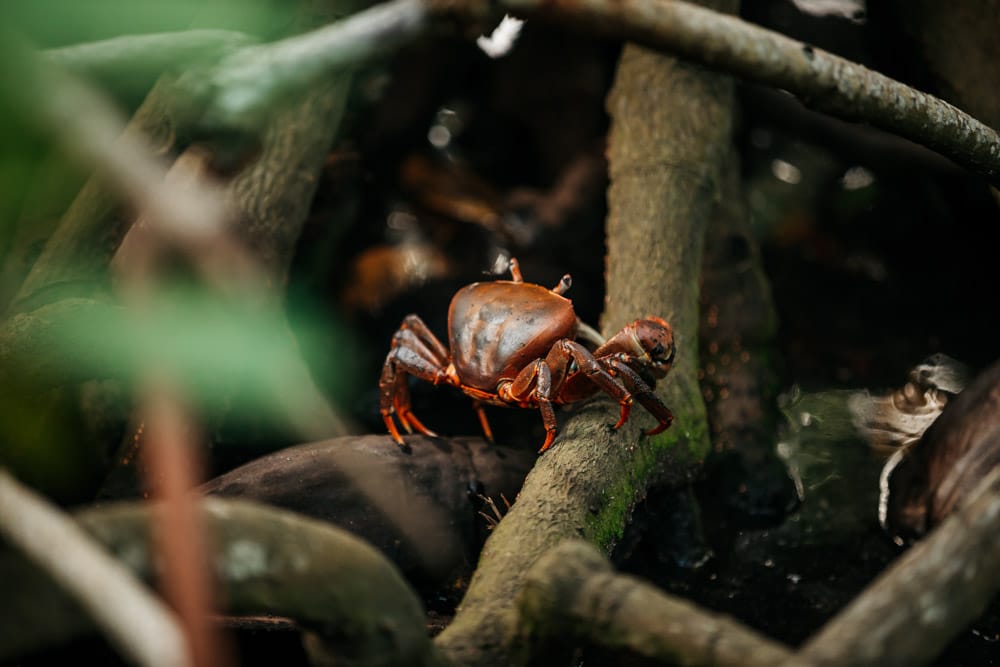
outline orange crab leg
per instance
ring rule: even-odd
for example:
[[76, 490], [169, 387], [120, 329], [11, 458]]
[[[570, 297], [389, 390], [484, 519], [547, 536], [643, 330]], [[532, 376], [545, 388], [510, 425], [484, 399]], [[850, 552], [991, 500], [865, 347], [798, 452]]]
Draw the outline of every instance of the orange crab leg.
[[379, 383], [380, 395], [380, 410], [389, 434], [398, 445], [405, 445], [395, 423], [394, 416], [409, 434], [414, 430], [434, 438], [435, 433], [426, 427], [412, 412], [406, 378], [408, 374], [436, 384], [443, 382], [452, 383], [447, 369], [448, 363], [446, 349], [433, 335], [419, 317], [411, 315], [405, 318], [403, 324], [393, 337], [392, 345], [385, 361]]
[[502, 382], [498, 388], [498, 397], [504, 401], [517, 404], [536, 404], [541, 414], [546, 433], [546, 437], [539, 452], [543, 452], [550, 447], [555, 437], [557, 422], [551, 398], [552, 392], [552, 372], [546, 360], [537, 359], [526, 367], [511, 381]]
[[474, 401], [473, 406], [479, 420], [484, 435], [488, 442], [494, 443], [494, 437], [484, 409], [483, 403], [480, 401]]

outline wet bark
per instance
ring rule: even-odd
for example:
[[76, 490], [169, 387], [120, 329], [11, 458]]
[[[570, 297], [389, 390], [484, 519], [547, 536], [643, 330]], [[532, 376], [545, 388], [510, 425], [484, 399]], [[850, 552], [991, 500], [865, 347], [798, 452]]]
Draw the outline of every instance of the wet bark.
[[652, 419], [638, 407], [628, 425], [611, 432], [618, 408], [605, 401], [590, 402], [565, 424], [552, 449], [541, 457], [527, 479], [519, 498], [485, 545], [479, 565], [453, 623], [437, 638], [437, 644], [454, 662], [470, 665], [517, 664], [526, 660], [524, 638], [519, 636], [514, 601], [524, 584], [526, 572], [536, 560], [565, 539], [583, 537], [607, 550], [620, 538], [634, 506], [654, 481], [682, 485], [695, 474], [708, 446], [704, 407], [697, 383], [698, 280], [705, 225], [719, 190], [719, 170], [728, 150], [732, 110], [732, 86], [726, 78], [631, 45], [626, 47], [608, 103], [612, 115], [610, 211], [608, 225], [608, 297], [602, 324], [605, 334], [636, 318], [654, 314], [671, 320], [679, 342], [678, 361], [657, 391], [676, 414], [674, 426], [656, 437], [643, 437], [641, 429], [653, 426]]

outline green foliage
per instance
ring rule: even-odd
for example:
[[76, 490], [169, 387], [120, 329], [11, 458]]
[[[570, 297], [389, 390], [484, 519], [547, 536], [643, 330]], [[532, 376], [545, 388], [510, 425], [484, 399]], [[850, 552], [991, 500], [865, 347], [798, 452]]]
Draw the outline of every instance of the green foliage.
[[183, 390], [192, 402], [210, 409], [228, 406], [237, 392], [244, 403], [236, 408], [255, 412], [260, 411], [295, 421], [299, 406], [317, 402], [313, 385], [300, 356], [297, 343], [287, 326], [284, 314], [274, 307], [228, 299], [188, 286], [175, 286], [160, 291], [138, 306], [95, 312], [93, 317], [81, 317], [73, 327], [61, 332], [54, 342], [64, 347], [60, 356], [80, 365], [74, 372], [87, 377], [121, 377], [134, 381], [149, 373], [164, 376]]
[[175, 0], [169, 3], [158, 0], [91, 0], [84, 2], [73, 0], [34, 0], [30, 2], [7, 2], [0, 4], [0, 15], [7, 26], [15, 26], [42, 49], [104, 39], [123, 35], [186, 30], [197, 28], [215, 28], [235, 30], [267, 38], [275, 37], [274, 30], [287, 28], [293, 5], [265, 0], [216, 0], [208, 4], [202, 0]]
[[[114, 379], [125, 389], [124, 396], [139, 396], [150, 380], [166, 381], [203, 419], [221, 416], [229, 428], [265, 428], [305, 439], [325, 435], [333, 424], [326, 396], [321, 395], [300, 354], [298, 343], [288, 326], [285, 313], [274, 305], [224, 297], [191, 285], [176, 285], [147, 296], [137, 306], [75, 297], [63, 299], [12, 318], [0, 333], [0, 355], [5, 363], [0, 371], [0, 464], [9, 466], [22, 478], [60, 498], [79, 498], [81, 486], [94, 482], [95, 471], [118, 444], [117, 437], [107, 441], [107, 433], [88, 433], [83, 422], [78, 388], [87, 380]], [[324, 341], [339, 341], [344, 338], [336, 324], [296, 314], [295, 320]], [[326, 391], [353, 387], [351, 373], [332, 362], [330, 377], [318, 378]], [[333, 344], [330, 353], [335, 359], [344, 345]], [[119, 406], [126, 415], [129, 406]]]

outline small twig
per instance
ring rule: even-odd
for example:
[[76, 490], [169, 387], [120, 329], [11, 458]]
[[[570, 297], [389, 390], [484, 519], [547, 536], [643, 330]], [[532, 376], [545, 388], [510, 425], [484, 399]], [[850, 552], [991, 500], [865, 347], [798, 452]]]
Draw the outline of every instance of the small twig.
[[501, 499], [505, 506], [505, 510], [501, 511], [492, 497], [482, 494], [476, 496], [487, 505], [491, 513], [480, 511], [476, 512], [486, 520], [488, 530], [493, 530], [499, 523], [502, 519], [505, 513], [510, 510], [512, 504], [502, 492]]
[[676, 0], [502, 0], [501, 6], [504, 10], [563, 24], [574, 24], [592, 32], [612, 35], [679, 56], [752, 81], [791, 92], [809, 106], [845, 119], [868, 123], [927, 146], [989, 180], [994, 185], [1000, 185], [1000, 134], [948, 103], [843, 58], [731, 16]]
[[62, 587], [76, 598], [123, 653], [140, 664], [152, 667], [178, 667], [190, 664], [184, 636], [172, 612], [134, 577], [128, 569], [98, 546], [76, 523], [19, 483], [0, 468], [0, 533], [55, 579]]
[[566, 541], [540, 559], [531, 569], [518, 599], [521, 631], [536, 640], [560, 642], [575, 638], [616, 650], [627, 649], [640, 655], [672, 665], [751, 667], [773, 665], [790, 656], [790, 651], [730, 618], [703, 610], [690, 602], [670, 595], [634, 577], [615, 573], [606, 559], [591, 545], [582, 541]]
[[210, 568], [209, 550], [201, 515], [197, 511], [198, 499], [193, 490], [201, 480], [200, 452], [193, 441], [195, 429], [179, 402], [165, 383], [153, 381], [147, 390], [144, 404], [145, 428], [143, 455], [147, 462], [148, 479], [144, 481], [155, 497], [163, 503], [154, 526], [156, 542], [163, 566], [160, 583], [166, 597], [179, 614], [188, 638], [194, 665], [203, 667], [233, 664], [229, 646], [210, 624], [210, 614], [214, 612], [215, 584]]

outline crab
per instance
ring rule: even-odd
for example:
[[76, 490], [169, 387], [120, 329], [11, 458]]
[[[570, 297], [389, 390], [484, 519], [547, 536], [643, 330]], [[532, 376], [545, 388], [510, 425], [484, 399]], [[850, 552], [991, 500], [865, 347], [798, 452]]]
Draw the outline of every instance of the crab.
[[[449, 351], [416, 314], [407, 315], [394, 335], [379, 381], [381, 414], [390, 435], [397, 444], [406, 447], [394, 420], [398, 420], [408, 434], [415, 430], [427, 436], [437, 437], [412, 413], [407, 375], [436, 384], [452, 385], [470, 396], [486, 439], [494, 441], [484, 408], [485, 404], [539, 409], [546, 434], [540, 452], [548, 451], [556, 436], [557, 422], [553, 405], [575, 402], [603, 390], [621, 405], [616, 430], [628, 419], [635, 400], [659, 421], [647, 434], [658, 434], [670, 425], [674, 416], [653, 391], [656, 380], [664, 377], [672, 366], [675, 350], [671, 325], [657, 316], [632, 321], [606, 341], [576, 317], [571, 301], [563, 295], [572, 283], [567, 273], [553, 289], [523, 281], [518, 262], [512, 258], [509, 267], [512, 279], [473, 283], [462, 288], [452, 298], [448, 315]], [[593, 341], [597, 346], [592, 352], [576, 339]]]

